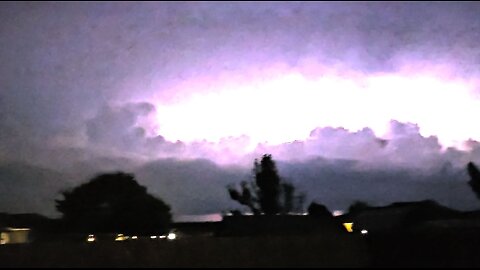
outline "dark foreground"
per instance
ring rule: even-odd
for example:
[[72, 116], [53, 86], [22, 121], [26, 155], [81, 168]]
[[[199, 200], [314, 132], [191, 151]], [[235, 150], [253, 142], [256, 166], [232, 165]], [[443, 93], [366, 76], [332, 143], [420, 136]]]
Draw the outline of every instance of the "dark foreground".
[[396, 234], [371, 236], [367, 239], [371, 258], [371, 265], [374, 267], [476, 267], [480, 267], [480, 258], [479, 254], [480, 240], [480, 232], [467, 230], [440, 230], [442, 231], [415, 233], [400, 233]]
[[46, 243], [4, 246], [0, 246], [0, 267], [7, 267], [134, 267], [271, 267], [301, 266], [308, 267], [318, 266], [323, 267], [333, 266], [358, 267], [368, 265], [366, 249], [361, 238], [348, 236], [344, 237], [326, 237], [318, 236], [314, 237], [296, 236], [280, 237], [276, 236], [260, 237], [187, 237], [172, 241], [165, 240], [141, 239], [132, 241], [116, 242], [80, 243]]
[[0, 267], [416, 267], [476, 267], [480, 266], [480, 258], [478, 248], [480, 241], [480, 234], [475, 232], [437, 232], [429, 234], [392, 234], [386, 235], [304, 236], [227, 237], [185, 237], [173, 241], [146, 239], [122, 242], [66, 243], [58, 242], [0, 246]]

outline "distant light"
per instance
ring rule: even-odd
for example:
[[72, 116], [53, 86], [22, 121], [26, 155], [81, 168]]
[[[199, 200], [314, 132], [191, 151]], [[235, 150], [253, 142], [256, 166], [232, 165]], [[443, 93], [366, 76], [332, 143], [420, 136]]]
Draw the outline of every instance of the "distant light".
[[30, 231], [30, 228], [15, 228], [7, 227], [6, 229], [9, 231]]
[[347, 223], [343, 223], [343, 225], [347, 231], [348, 232], [350, 233], [353, 232], [353, 223], [351, 222]]
[[10, 241], [9, 237], [10, 238], [8, 234], [3, 232], [1, 233], [0, 234], [0, 244], [6, 244]]
[[156, 239], [158, 237], [156, 236], [150, 236], [151, 239]]
[[122, 234], [117, 234], [117, 238], [116, 236], [115, 241], [123, 241], [127, 239], [128, 237], [128, 236], [126, 237]]
[[309, 214], [307, 212], [303, 212], [305, 213], [300, 214], [305, 216]]
[[90, 234], [87, 239], [87, 242], [94, 242], [96, 240], [94, 235], [92, 234]]
[[339, 216], [344, 214], [344, 211], [340, 210], [334, 210], [333, 212], [333, 216]]
[[362, 231], [361, 229], [361, 234], [365, 234], [363, 235], [368, 234], [368, 230], [364, 229]]
[[176, 234], [174, 233], [169, 233], [167, 237], [169, 240], [173, 240], [176, 239]]
[[135, 236], [132, 236], [131, 239], [137, 239], [139, 237]]
[[161, 235], [161, 236], [158, 237], [162, 239], [163, 239], [167, 237], [165, 235]]

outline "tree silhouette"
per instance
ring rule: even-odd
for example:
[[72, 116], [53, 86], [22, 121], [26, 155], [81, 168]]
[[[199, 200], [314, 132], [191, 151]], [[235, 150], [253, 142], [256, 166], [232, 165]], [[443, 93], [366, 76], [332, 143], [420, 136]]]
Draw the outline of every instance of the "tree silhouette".
[[[261, 213], [260, 209], [256, 206], [258, 201], [256, 197], [254, 197], [254, 196], [250, 190], [246, 181], [242, 181], [241, 184], [241, 192], [237, 191], [235, 187], [232, 184], [227, 187], [230, 197], [234, 200], [238, 201], [240, 204], [248, 206], [254, 214], [259, 214]], [[234, 212], [238, 214], [238, 211]], [[254, 187], [251, 188], [254, 189]]]
[[[255, 178], [255, 182], [249, 183], [245, 181], [241, 182], [241, 191], [239, 191], [232, 185], [227, 187], [229, 194], [232, 199], [237, 201], [241, 204], [248, 206], [254, 214], [264, 213], [270, 215], [281, 213], [285, 214], [293, 210], [296, 196], [294, 195], [295, 189], [293, 185], [286, 182], [282, 182], [280, 177], [278, 174], [275, 163], [272, 158], [271, 155], [265, 154], [260, 162], [260, 164], [256, 158], [254, 162], [253, 174]], [[300, 199], [302, 199], [304, 195], [299, 195]], [[299, 201], [303, 203], [303, 199]], [[280, 196], [283, 192], [283, 197]]]
[[356, 201], [351, 205], [350, 205], [348, 209], [348, 213], [353, 214], [359, 213], [362, 211], [367, 209], [371, 207], [368, 203], [361, 201]]
[[280, 192], [280, 178], [278, 175], [275, 164], [270, 155], [264, 155], [259, 165], [256, 159], [254, 163], [256, 174], [256, 183], [259, 189], [258, 195], [259, 197], [259, 203], [261, 208], [265, 214], [276, 214], [280, 212], [279, 194]]
[[469, 182], [468, 182], [470, 186], [478, 198], [480, 199], [480, 172], [479, 170], [473, 162], [469, 162], [467, 166], [467, 170], [471, 178]]
[[310, 216], [319, 217], [331, 217], [332, 215], [330, 211], [329, 211], [327, 207], [321, 204], [315, 203], [317, 202], [313, 202], [309, 205], [308, 209], [308, 213]]
[[282, 211], [284, 214], [292, 211], [294, 206], [294, 197], [295, 187], [290, 183], [282, 183], [283, 190], [284, 196], [284, 203]]
[[163, 233], [167, 232], [171, 221], [170, 207], [161, 200], [147, 193], [145, 187], [138, 184], [133, 175], [121, 172], [116, 173], [102, 174], [97, 176], [86, 183], [82, 184], [70, 191], [66, 191], [62, 192], [64, 199], [60, 200], [56, 200], [56, 208], [62, 215], [62, 221], [66, 229], [70, 231], [83, 232], [115, 232], [144, 234], [151, 233]]

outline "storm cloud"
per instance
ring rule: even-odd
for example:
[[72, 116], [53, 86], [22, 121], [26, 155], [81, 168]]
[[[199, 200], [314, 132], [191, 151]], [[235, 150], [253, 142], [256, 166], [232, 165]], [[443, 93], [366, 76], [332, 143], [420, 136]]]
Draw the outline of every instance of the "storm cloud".
[[[53, 201], [61, 190], [72, 187], [102, 172], [121, 170], [135, 173], [140, 183], [171, 205], [177, 215], [219, 212], [238, 207], [227, 196], [225, 185], [249, 179], [253, 160], [268, 152], [278, 161], [280, 173], [306, 192], [309, 200], [324, 203], [331, 209], [344, 209], [355, 200], [364, 200], [372, 204], [431, 198], [458, 209], [473, 209], [478, 204], [466, 183], [465, 165], [470, 161], [480, 163], [480, 134], [477, 126], [480, 101], [480, 48], [480, 4], [473, 2], [344, 3], [328, 2], [243, 3], [173, 2], [113, 3], [1, 2], [0, 11], [0, 211], [56, 214]], [[261, 93], [240, 100], [245, 88], [254, 93], [266, 83], [285, 74], [300, 74], [306, 81], [332, 77], [343, 82], [312, 87], [315, 91], [336, 93], [335, 98], [302, 103], [303, 85], [291, 84], [290, 94], [280, 101], [281, 91], [263, 97]], [[182, 116], [167, 112], [164, 108], [209, 95], [218, 98], [227, 90], [237, 94], [227, 102], [202, 103], [190, 111], [180, 109]], [[396, 79], [380, 85], [368, 104], [357, 98], [365, 93], [363, 86], [377, 78]], [[279, 142], [266, 142], [253, 136], [290, 132], [299, 137]], [[257, 121], [251, 130], [231, 130], [220, 121], [223, 116], [236, 127]], [[228, 136], [198, 139], [194, 135], [223, 129]], [[438, 81], [412, 88], [425, 73]], [[341, 86], [358, 83], [358, 89], [342, 92]], [[200, 113], [210, 108], [214, 111], [207, 117]], [[398, 85], [398, 78], [415, 82]], [[239, 114], [228, 114], [233, 104]], [[385, 133], [377, 131], [385, 123]], [[456, 144], [449, 144], [447, 139], [456, 139]], [[424, 108], [425, 115], [417, 115]], [[388, 107], [398, 103], [394, 110]]]

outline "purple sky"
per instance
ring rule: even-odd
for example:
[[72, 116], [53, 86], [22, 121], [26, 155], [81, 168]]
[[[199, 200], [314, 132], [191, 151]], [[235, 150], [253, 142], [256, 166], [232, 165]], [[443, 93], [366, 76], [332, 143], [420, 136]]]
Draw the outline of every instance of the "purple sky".
[[280, 172], [307, 193], [308, 200], [326, 204], [331, 209], [343, 209], [356, 199], [379, 205], [402, 200], [434, 199], [445, 205], [461, 209], [473, 209], [480, 205], [468, 186], [464, 167], [468, 161], [480, 162], [480, 46], [480, 4], [473, 2], [319, 2], [238, 2], [234, 3], [202, 2], [108, 2], [2, 3], [0, 11], [0, 211], [55, 214], [53, 201], [60, 189], [71, 187], [100, 172], [120, 169], [136, 173], [139, 181], [172, 206], [175, 214], [213, 213], [238, 207], [229, 200], [225, 185], [248, 179], [253, 160], [269, 152], [279, 163]]

